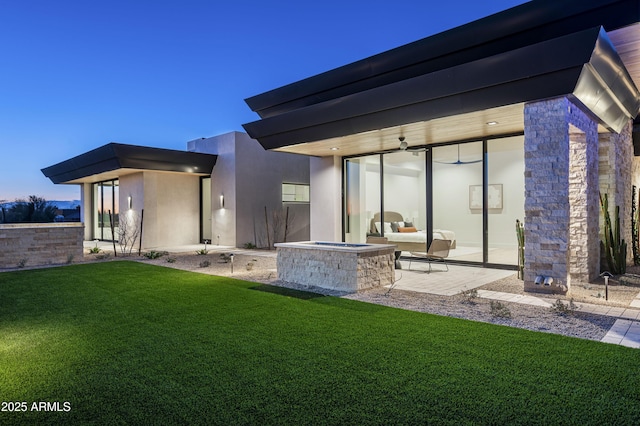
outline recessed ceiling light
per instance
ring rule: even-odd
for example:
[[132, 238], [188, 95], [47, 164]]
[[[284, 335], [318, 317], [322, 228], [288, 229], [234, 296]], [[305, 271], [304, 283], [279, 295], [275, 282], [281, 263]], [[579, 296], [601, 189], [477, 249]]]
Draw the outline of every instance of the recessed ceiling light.
[[492, 126], [496, 125], [499, 123], [496, 121], [490, 121], [486, 123], [487, 125]]
[[339, 150], [339, 148], [337, 147], [333, 147], [331, 148], [330, 149], [330, 150], [335, 151]]

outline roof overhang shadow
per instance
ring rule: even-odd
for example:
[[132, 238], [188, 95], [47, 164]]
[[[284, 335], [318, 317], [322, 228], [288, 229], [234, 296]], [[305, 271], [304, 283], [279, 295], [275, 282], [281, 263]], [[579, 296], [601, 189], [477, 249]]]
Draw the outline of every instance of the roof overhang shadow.
[[595, 27], [408, 79], [281, 113], [244, 125], [245, 130], [266, 149], [274, 149], [292, 145], [354, 134], [524, 102], [529, 102], [561, 96], [571, 96], [586, 106], [601, 123], [611, 130], [620, 131], [626, 121], [636, 116], [640, 108], [640, 94], [603, 29]]
[[103, 146], [41, 170], [43, 174], [55, 184], [66, 183], [107, 172], [111, 172], [123, 169], [159, 171], [185, 173], [199, 175], [210, 175], [217, 160], [217, 155], [165, 149], [113, 143]]

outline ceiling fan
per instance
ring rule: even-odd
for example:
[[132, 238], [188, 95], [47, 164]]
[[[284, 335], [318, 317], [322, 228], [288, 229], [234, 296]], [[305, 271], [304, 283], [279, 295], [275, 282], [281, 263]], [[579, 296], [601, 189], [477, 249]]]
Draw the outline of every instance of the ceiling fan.
[[442, 164], [447, 164], [460, 165], [477, 163], [482, 162], [482, 159], [478, 160], [468, 161], [461, 161], [460, 156], [460, 144], [458, 144], [457, 147], [457, 160], [454, 162], [447, 162], [432, 160], [435, 162]]
[[399, 149], [402, 151], [412, 152], [414, 155], [418, 155], [419, 152], [423, 152], [427, 150], [427, 148], [426, 147], [418, 148], [409, 148], [408, 144], [405, 140], [405, 136], [401, 136], [398, 138], [400, 142]]

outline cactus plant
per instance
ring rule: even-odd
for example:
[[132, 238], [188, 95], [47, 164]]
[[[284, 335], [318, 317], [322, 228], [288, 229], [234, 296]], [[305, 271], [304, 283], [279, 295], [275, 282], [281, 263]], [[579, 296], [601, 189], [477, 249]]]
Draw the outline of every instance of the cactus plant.
[[524, 229], [524, 224], [517, 219], [516, 220], [516, 232], [518, 244], [518, 279], [524, 280], [524, 246], [525, 242]]
[[602, 211], [604, 218], [604, 239], [601, 243], [601, 248], [604, 252], [608, 267], [610, 272], [616, 275], [626, 273], [626, 258], [627, 248], [626, 241], [620, 237], [619, 205], [615, 207], [615, 221], [613, 225], [612, 224], [608, 208], [608, 194], [600, 194], [600, 202]]

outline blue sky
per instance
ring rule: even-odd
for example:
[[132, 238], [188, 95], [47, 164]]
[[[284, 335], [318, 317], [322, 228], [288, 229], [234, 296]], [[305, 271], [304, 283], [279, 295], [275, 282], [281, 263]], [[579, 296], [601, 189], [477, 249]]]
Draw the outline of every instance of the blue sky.
[[100, 2], [69, 0], [52, 1], [6, 0], [0, 6], [0, 201], [37, 195], [53, 200], [79, 199], [79, 186], [53, 185], [39, 170], [110, 142], [186, 150], [186, 141], [241, 129], [241, 124], [258, 119], [244, 102], [246, 98], [501, 11], [525, 2], [521, 0], [451, 1], [325, 0], [321, 2], [245, 0], [227, 1], [119, 1]]

